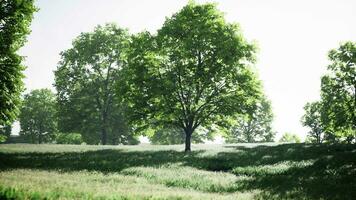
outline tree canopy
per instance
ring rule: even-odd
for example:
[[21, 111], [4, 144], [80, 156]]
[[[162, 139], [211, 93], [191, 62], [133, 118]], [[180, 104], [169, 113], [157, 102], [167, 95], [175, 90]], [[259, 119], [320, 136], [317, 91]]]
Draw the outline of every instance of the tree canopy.
[[259, 88], [255, 86], [259, 83], [249, 66], [254, 62], [255, 47], [246, 41], [238, 25], [226, 22], [222, 13], [218, 11], [215, 4], [207, 4], [199, 5], [191, 2], [180, 11], [167, 19], [156, 35], [145, 32], [133, 37], [128, 53], [128, 65], [125, 69], [124, 87], [119, 87], [126, 97], [126, 101], [132, 111], [130, 118], [137, 122], [148, 121], [155, 126], [160, 125], [174, 126], [181, 129], [185, 132], [185, 150], [190, 151], [191, 136], [198, 126], [210, 126], [214, 124], [223, 127], [226, 117], [245, 112], [253, 105], [260, 94]]
[[119, 94], [114, 90], [116, 83], [120, 79], [122, 66], [125, 65], [125, 53], [129, 40], [129, 36], [126, 30], [119, 28], [113, 24], [107, 24], [104, 26], [97, 26], [93, 32], [82, 33], [72, 42], [72, 48], [66, 50], [61, 53], [62, 58], [55, 73], [55, 86], [58, 92], [57, 96], [59, 105], [59, 128], [61, 132], [78, 132], [82, 134], [84, 141], [90, 144], [96, 144], [100, 142], [101, 144], [114, 143], [128, 143], [132, 142], [137, 143], [136, 139], [130, 136], [130, 130], [123, 116], [124, 107], [118, 102]]
[[24, 44], [26, 40], [26, 36], [30, 31], [29, 26], [32, 20], [33, 13], [36, 11], [33, 0], [2, 0], [0, 4], [0, 82], [0, 127], [13, 122], [16, 118], [19, 112], [20, 101], [21, 99], [20, 95], [24, 88], [22, 78], [24, 77], [23, 72], [25, 67], [21, 64], [23, 59], [17, 52]]
[[356, 42], [346, 42], [341, 44], [339, 48], [331, 50], [328, 55], [329, 59], [331, 62], [327, 68], [329, 72], [321, 78], [321, 101], [312, 103], [305, 106], [306, 113], [303, 119], [303, 124], [311, 128], [310, 135], [317, 135], [324, 134], [325, 139], [331, 142], [342, 140], [349, 142], [355, 141], [356, 137]]
[[53, 140], [57, 131], [56, 103], [55, 95], [48, 89], [36, 89], [25, 95], [24, 98], [19, 117], [20, 125], [21, 126], [20, 135], [23, 135], [29, 141], [32, 143], [39, 143], [48, 142]]

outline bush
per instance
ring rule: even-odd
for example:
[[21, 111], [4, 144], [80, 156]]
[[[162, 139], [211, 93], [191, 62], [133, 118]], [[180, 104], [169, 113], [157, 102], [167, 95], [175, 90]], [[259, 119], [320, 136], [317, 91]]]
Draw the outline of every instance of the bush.
[[83, 140], [81, 134], [77, 133], [58, 133], [56, 137], [56, 143], [59, 144], [79, 144], [83, 143]]

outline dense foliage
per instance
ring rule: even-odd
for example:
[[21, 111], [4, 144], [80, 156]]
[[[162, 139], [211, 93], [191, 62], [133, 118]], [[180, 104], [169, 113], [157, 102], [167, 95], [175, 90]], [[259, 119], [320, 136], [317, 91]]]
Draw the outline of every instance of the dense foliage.
[[56, 104], [55, 94], [54, 94], [48, 89], [36, 89], [25, 95], [20, 112], [19, 119], [21, 128], [20, 135], [24, 136], [29, 142], [34, 143], [40, 143], [49, 142], [54, 140], [57, 129]]
[[224, 127], [227, 118], [238, 113], [243, 113], [255, 104], [255, 100], [260, 94], [259, 87], [256, 87], [258, 81], [249, 66], [254, 61], [255, 48], [245, 40], [238, 25], [227, 23], [222, 13], [216, 9], [215, 4], [197, 5], [191, 2], [180, 11], [167, 19], [156, 35], [145, 32], [133, 37], [128, 53], [128, 66], [125, 70], [124, 87], [119, 87], [126, 97], [126, 101], [132, 111], [130, 118], [139, 123], [145, 121], [154, 126], [174, 126], [183, 130], [185, 134], [185, 150], [190, 151], [191, 138], [193, 133], [199, 126], [210, 127], [215, 124]]
[[128, 125], [123, 113], [125, 109], [117, 99], [121, 96], [113, 89], [121, 75], [120, 71], [125, 63], [124, 55], [127, 48], [129, 35], [126, 30], [119, 28], [113, 24], [108, 24], [104, 26], [97, 26], [93, 32], [81, 33], [72, 43], [73, 47], [61, 53], [62, 58], [55, 73], [55, 86], [58, 92], [57, 96], [59, 105], [59, 128], [61, 132], [76, 132], [81, 133], [85, 142], [91, 144], [100, 144], [137, 143], [137, 139], [131, 135], [133, 131]]
[[10, 124], [15, 120], [19, 112], [20, 101], [21, 97], [20, 96], [23, 89], [23, 83], [22, 78], [24, 77], [23, 72], [25, 67], [22, 65], [23, 57], [22, 57], [16, 53], [24, 44], [26, 40], [26, 35], [30, 33], [29, 26], [31, 22], [33, 14], [36, 10], [34, 6], [34, 0], [2, 0], [0, 4], [0, 127]]
[[329, 53], [329, 57], [331, 64], [327, 67], [328, 73], [321, 78], [321, 101], [305, 105], [306, 114], [302, 120], [304, 125], [310, 127], [311, 131], [310, 132], [311, 135], [318, 135], [323, 134], [326, 141], [332, 142], [339, 141], [356, 142], [356, 42], [345, 42], [337, 49], [331, 50]]

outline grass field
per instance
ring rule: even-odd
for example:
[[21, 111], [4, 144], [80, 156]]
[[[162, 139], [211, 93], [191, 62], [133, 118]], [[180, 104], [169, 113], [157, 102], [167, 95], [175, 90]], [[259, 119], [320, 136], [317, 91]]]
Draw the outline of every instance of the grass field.
[[220, 145], [192, 145], [193, 150], [190, 154], [183, 153], [183, 145], [159, 146], [148, 145], [128, 146], [53, 145], [3, 144], [0, 148], [0, 199], [343, 199], [356, 199], [356, 145], [350, 145], [270, 144], [254, 145], [250, 144]]

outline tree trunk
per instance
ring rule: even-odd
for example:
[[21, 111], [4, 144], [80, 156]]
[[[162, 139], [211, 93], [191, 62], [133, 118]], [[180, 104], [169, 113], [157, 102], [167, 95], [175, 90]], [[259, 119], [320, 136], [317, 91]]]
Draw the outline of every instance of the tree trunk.
[[106, 128], [103, 127], [102, 129], [101, 136], [101, 141], [102, 145], [106, 145], [107, 141], [107, 133]]
[[42, 142], [42, 134], [40, 132], [38, 139], [40, 140], [38, 141], [40, 145]]
[[192, 131], [189, 130], [185, 132], [185, 152], [190, 152], [191, 150], [191, 139]]

